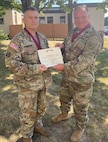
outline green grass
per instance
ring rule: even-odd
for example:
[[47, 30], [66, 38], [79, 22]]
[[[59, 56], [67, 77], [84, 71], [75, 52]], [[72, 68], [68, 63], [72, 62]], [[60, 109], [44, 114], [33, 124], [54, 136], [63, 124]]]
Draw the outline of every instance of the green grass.
[[[102, 51], [97, 58], [96, 65], [96, 81], [94, 84], [94, 92], [91, 100], [89, 112], [90, 114], [90, 120], [84, 137], [82, 142], [108, 142], [108, 38], [106, 37], [105, 36], [104, 47], [107, 47], [102, 50]], [[19, 127], [20, 126], [19, 121], [19, 115], [20, 111], [18, 105], [17, 94], [17, 90], [12, 81], [13, 77], [13, 76], [10, 71], [7, 70], [4, 63], [4, 54], [6, 49], [9, 42], [10, 41], [3, 41], [1, 46], [0, 44], [0, 142], [10, 142], [8, 140], [11, 135], [15, 133], [15, 132]], [[75, 126], [74, 118], [67, 121], [56, 124], [53, 124], [51, 121], [52, 116], [57, 115], [59, 112], [59, 93], [60, 83], [59, 85], [62, 75], [58, 72], [56, 72], [52, 71], [53, 83], [51, 86], [50, 90], [51, 94], [47, 92], [47, 109], [46, 113], [44, 117], [44, 124], [45, 126], [51, 133], [52, 134], [50, 138], [46, 138], [41, 136], [38, 134], [33, 136], [34, 142], [70, 142], [70, 137]], [[57, 41], [49, 41], [50, 47], [53, 47]], [[12, 138], [15, 136], [11, 137]]]

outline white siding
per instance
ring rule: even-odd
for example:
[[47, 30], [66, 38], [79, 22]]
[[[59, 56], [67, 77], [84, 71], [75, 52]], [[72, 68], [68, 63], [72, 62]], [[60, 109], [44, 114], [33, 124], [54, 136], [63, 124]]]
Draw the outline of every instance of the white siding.
[[[89, 8], [87, 9], [89, 9], [90, 17], [90, 21], [91, 23], [96, 29], [97, 30], [103, 31], [104, 29], [104, 14], [102, 10], [96, 10], [96, 8], [95, 7], [91, 8], [93, 7]], [[53, 17], [53, 24], [59, 24], [60, 22], [60, 16], [65, 16], [66, 18], [66, 25], [68, 22], [68, 14], [66, 13], [45, 13], [44, 17], [45, 15], [45, 24], [47, 24], [47, 17]], [[74, 24], [74, 18], [73, 20], [73, 26]], [[41, 14], [40, 17], [43, 17]]]
[[90, 20], [92, 25], [98, 30], [103, 31], [104, 29], [104, 14], [102, 10], [96, 10], [96, 8], [89, 8], [90, 16]]
[[95, 29], [100, 31], [104, 31], [104, 14], [102, 10], [96, 10], [96, 8], [88, 8], [90, 16], [90, 22], [91, 24]]
[[[22, 15], [21, 13], [14, 10], [7, 10], [5, 15], [4, 16], [4, 24], [0, 24], [0, 29], [4, 30], [5, 33], [9, 34], [9, 25], [23, 24], [22, 23]], [[89, 7], [90, 17], [91, 24], [98, 30], [103, 31], [104, 29], [104, 14], [102, 10], [100, 11], [96, 10], [96, 8], [94, 7]], [[40, 17], [45, 17], [45, 24], [47, 24], [47, 17], [53, 17], [53, 24], [59, 24], [60, 22], [60, 16], [65, 16], [66, 24], [68, 23], [68, 14], [66, 13], [46, 13], [42, 15], [40, 13]], [[74, 26], [74, 23], [73, 24]]]
[[[22, 14], [18, 12], [14, 10], [7, 10], [4, 16], [4, 24], [0, 24], [0, 29], [2, 29], [5, 33], [9, 34], [9, 25], [22, 24]], [[15, 11], [16, 13], [16, 14], [17, 20], [16, 18], [17, 23], [15, 23]]]

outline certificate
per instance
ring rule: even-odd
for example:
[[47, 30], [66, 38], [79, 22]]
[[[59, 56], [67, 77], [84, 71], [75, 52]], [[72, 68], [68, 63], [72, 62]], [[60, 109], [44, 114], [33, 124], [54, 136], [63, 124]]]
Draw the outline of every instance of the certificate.
[[54, 66], [58, 64], [64, 64], [63, 61], [63, 59], [61, 51], [59, 47], [52, 47], [54, 48], [50, 48], [42, 49], [38, 50], [38, 53], [41, 64], [43, 64], [47, 67], [50, 67]]

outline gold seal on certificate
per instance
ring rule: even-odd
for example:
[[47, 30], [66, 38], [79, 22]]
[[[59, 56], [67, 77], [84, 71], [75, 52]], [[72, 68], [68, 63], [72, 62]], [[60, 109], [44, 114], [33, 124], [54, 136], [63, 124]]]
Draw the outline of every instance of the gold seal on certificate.
[[43, 64], [47, 67], [51, 67], [56, 65], [59, 64], [64, 64], [62, 55], [61, 51], [59, 47], [52, 47], [54, 48], [50, 48], [42, 49], [38, 50], [38, 53], [41, 64]]

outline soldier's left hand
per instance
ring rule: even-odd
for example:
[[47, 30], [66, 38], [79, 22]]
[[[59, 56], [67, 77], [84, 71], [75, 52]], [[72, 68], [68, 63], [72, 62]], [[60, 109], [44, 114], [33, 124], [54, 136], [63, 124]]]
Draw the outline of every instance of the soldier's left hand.
[[40, 73], [42, 73], [48, 69], [45, 65], [41, 64], [40, 63], [39, 68]]
[[63, 71], [64, 69], [64, 64], [59, 64], [54, 66], [51, 68], [58, 70], [59, 71]]

